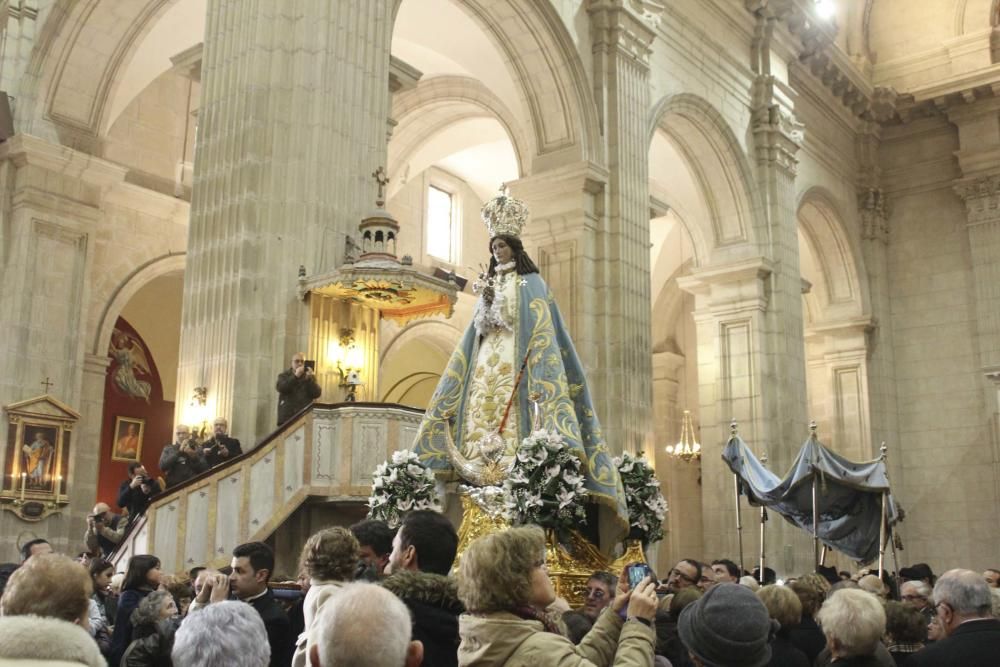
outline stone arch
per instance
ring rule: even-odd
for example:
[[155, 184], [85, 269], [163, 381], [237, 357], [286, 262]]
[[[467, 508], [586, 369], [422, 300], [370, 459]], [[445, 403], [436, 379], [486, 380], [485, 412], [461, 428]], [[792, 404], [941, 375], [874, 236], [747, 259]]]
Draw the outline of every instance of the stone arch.
[[419, 83], [414, 89], [401, 92], [394, 96], [391, 115], [397, 122], [390, 145], [390, 183], [389, 198], [401, 187], [404, 179], [396, 178], [398, 170], [407, 164], [409, 156], [429, 137], [457, 122], [468, 118], [487, 117], [497, 120], [506, 132], [514, 148], [520, 177], [526, 174], [536, 150], [531, 135], [525, 132], [508, 106], [479, 80], [461, 76], [437, 76]]
[[380, 366], [391, 360], [391, 356], [413, 339], [418, 339], [440, 350], [447, 356], [457, 347], [463, 333], [449, 322], [435, 319], [433, 320], [419, 320], [409, 324], [383, 345], [380, 354]]
[[90, 353], [98, 356], [105, 355], [115, 322], [127, 303], [138, 293], [140, 289], [158, 277], [184, 270], [186, 266], [186, 253], [170, 253], [149, 260], [139, 265], [126, 276], [111, 293], [110, 297], [104, 304], [89, 346]]
[[57, 3], [50, 12], [27, 66], [19, 116], [25, 125], [19, 129], [90, 153], [96, 149], [100, 128], [105, 126], [105, 116], [122, 68], [160, 16], [179, 0], [136, 0], [132, 3], [113, 0], [65, 0]]
[[[560, 154], [559, 162], [565, 161], [564, 153], [569, 152], [577, 159], [603, 163], [604, 155], [596, 106], [591, 90], [591, 81], [577, 52], [573, 41], [552, 3], [529, 0], [452, 0], [479, 24], [502, 54], [521, 93], [529, 118], [535, 151], [534, 159]], [[393, 19], [403, 0], [395, 0]], [[533, 162], [533, 172], [539, 166]]]
[[823, 188], [817, 186], [809, 189], [801, 196], [797, 208], [797, 219], [801, 239], [807, 244], [811, 256], [815, 259], [817, 271], [810, 293], [807, 297], [807, 315], [813, 324], [831, 320], [840, 321], [862, 317], [868, 310], [862, 262], [846, 231], [843, 217], [832, 195]]
[[707, 264], [732, 250], [741, 255], [754, 244], [754, 222], [753, 181], [749, 163], [733, 130], [722, 116], [709, 102], [695, 95], [685, 93], [665, 97], [654, 106], [647, 127], [647, 137], [650, 144], [657, 129], [665, 132], [681, 153], [701, 188], [710, 209], [710, 220], [694, 222], [688, 228], [695, 246], [695, 253], [701, 264]]

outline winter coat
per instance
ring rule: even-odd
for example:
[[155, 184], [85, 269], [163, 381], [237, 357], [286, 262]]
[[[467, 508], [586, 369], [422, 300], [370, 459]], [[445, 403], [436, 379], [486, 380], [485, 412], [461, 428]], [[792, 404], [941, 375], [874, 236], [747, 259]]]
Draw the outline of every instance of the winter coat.
[[556, 667], [591, 667], [595, 665], [611, 665], [615, 667], [646, 667], [653, 663], [653, 651], [656, 637], [653, 629], [638, 621], [625, 622], [609, 609], [601, 613], [592, 629], [578, 646], [565, 637], [544, 631], [541, 621], [526, 620], [507, 612], [495, 612], [483, 615], [461, 614], [460, 629], [461, 642], [458, 653], [459, 665], [466, 667]]
[[304, 374], [300, 377], [296, 377], [292, 369], [288, 369], [279, 374], [276, 384], [276, 389], [279, 393], [278, 412], [277, 422], [279, 427], [286, 422], [320, 396], [322, 391], [314, 376], [308, 376]]
[[457, 584], [452, 578], [434, 573], [414, 571], [400, 571], [381, 581], [382, 586], [391, 591], [405, 603], [410, 610], [413, 621], [413, 632], [412, 639], [421, 641], [424, 648], [423, 667], [456, 667], [458, 663], [459, 631], [459, 616], [465, 610], [457, 595]]
[[25, 615], [0, 617], [0, 667], [103, 667], [107, 665], [96, 644], [87, 631], [78, 625], [55, 618]]
[[180, 616], [177, 616], [161, 620], [152, 627], [136, 627], [134, 633], [137, 638], [133, 640], [124, 654], [121, 661], [121, 667], [172, 667], [171, 654], [175, 634], [182, 620]]

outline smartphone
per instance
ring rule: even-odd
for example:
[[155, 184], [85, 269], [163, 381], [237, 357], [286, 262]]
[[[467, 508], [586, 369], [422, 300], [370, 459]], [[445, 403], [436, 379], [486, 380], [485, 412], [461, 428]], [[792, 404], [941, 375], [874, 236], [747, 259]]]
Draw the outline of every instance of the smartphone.
[[648, 564], [642, 563], [635, 563], [627, 566], [627, 575], [630, 589], [635, 589], [638, 584], [641, 583], [644, 578], [648, 576], [655, 585], [657, 581], [655, 574]]
[[316, 363], [315, 360], [306, 360], [305, 359], [304, 364], [305, 369], [312, 370], [310, 371], [315, 372]]

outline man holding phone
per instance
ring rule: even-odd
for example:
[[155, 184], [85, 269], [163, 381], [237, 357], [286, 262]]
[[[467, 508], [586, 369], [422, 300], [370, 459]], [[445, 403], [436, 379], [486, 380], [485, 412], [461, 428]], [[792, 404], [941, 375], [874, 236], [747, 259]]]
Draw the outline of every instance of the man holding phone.
[[279, 394], [277, 423], [279, 427], [321, 395], [322, 391], [315, 378], [315, 362], [306, 361], [304, 353], [299, 352], [292, 356], [291, 367], [279, 374], [276, 384], [276, 389]]

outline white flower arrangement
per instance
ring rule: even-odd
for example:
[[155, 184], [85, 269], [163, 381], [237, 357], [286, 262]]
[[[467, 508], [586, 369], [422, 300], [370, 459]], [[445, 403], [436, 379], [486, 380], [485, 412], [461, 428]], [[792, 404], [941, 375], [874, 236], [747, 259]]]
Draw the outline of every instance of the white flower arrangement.
[[542, 429], [532, 433], [522, 441], [508, 478], [504, 482], [504, 502], [506, 517], [514, 524], [534, 524], [564, 533], [587, 522], [583, 500], [587, 494], [581, 472], [582, 462], [563, 441], [562, 436]]
[[415, 452], [405, 449], [394, 452], [391, 459], [377, 466], [372, 475], [372, 491], [368, 501], [369, 510], [368, 518], [383, 520], [391, 527], [397, 527], [406, 513], [413, 510], [431, 509], [440, 512], [439, 501], [435, 486], [435, 477], [433, 471], [421, 462]]
[[668, 510], [667, 503], [662, 494], [659, 480], [655, 477], [655, 472], [641, 456], [634, 457], [626, 453], [614, 459], [619, 472], [624, 490], [629, 514], [630, 529], [629, 538], [642, 540], [644, 546], [663, 539], [662, 523]]

